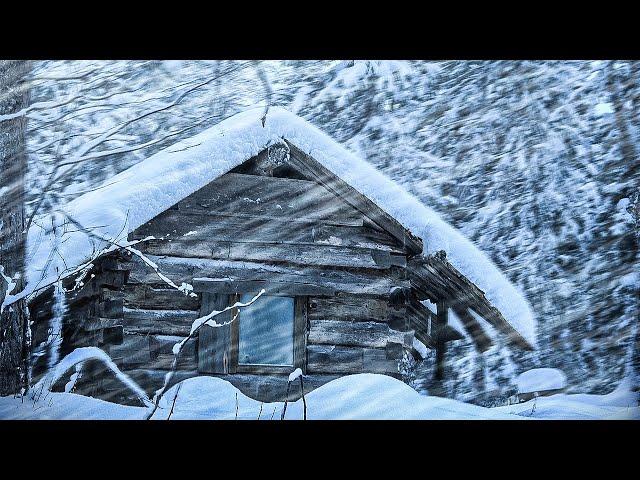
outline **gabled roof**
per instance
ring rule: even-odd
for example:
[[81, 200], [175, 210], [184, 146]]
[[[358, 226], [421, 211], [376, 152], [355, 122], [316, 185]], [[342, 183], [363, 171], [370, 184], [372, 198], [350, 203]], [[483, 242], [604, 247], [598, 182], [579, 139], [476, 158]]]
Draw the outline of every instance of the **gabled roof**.
[[[355, 155], [303, 119], [280, 108], [270, 108], [264, 126], [261, 120], [263, 109], [255, 109], [236, 115], [192, 137], [177, 143], [109, 179], [104, 186], [79, 197], [65, 206], [64, 211], [82, 225], [90, 227], [101, 236], [115, 242], [125, 241], [129, 233], [170, 207], [225, 173], [261, 152], [270, 145], [284, 141], [312, 159], [379, 207], [403, 228], [422, 240], [424, 256], [444, 249], [450, 264], [481, 289], [491, 305], [498, 309], [512, 328], [530, 344], [535, 345], [535, 321], [530, 307], [524, 296], [480, 250], [454, 228], [445, 222], [431, 209], [368, 163]], [[74, 228], [66, 232], [60, 228], [53, 235], [51, 226], [65, 224], [63, 215], [51, 214], [37, 218], [28, 233], [28, 273], [27, 292], [31, 293], [54, 280], [57, 276], [56, 269], [69, 272], [106, 246]], [[60, 255], [50, 253], [55, 244]]]

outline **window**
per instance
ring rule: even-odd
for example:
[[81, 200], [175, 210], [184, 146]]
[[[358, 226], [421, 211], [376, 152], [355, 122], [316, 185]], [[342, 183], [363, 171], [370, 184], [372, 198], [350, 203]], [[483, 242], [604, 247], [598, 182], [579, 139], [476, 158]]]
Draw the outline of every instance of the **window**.
[[[287, 296], [287, 292], [282, 292], [282, 296], [278, 294], [263, 295], [250, 306], [232, 310], [216, 318], [221, 323], [226, 322], [225, 326], [213, 328], [205, 325], [200, 330], [198, 336], [198, 372], [205, 373], [231, 374], [236, 373], [289, 373], [295, 368], [301, 368], [305, 371], [307, 321], [306, 316], [307, 296]], [[238, 301], [247, 302], [254, 298], [255, 293], [233, 294], [210, 292], [203, 292], [201, 310], [201, 314], [205, 315], [215, 309], [222, 309]], [[230, 321], [236, 314], [238, 319]]]
[[[238, 365], [255, 365], [294, 366], [294, 323], [295, 313], [294, 298], [290, 297], [267, 296], [263, 295], [260, 299], [250, 306], [241, 309], [238, 325]], [[248, 302], [253, 298], [254, 294], [243, 294], [240, 298], [240, 302]]]

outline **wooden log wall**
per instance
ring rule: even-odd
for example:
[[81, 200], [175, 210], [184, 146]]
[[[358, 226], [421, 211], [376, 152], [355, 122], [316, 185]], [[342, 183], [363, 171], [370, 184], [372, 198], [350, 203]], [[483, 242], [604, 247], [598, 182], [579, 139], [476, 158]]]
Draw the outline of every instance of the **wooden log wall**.
[[[392, 235], [353, 206], [369, 207], [368, 203], [344, 202], [332, 190], [345, 190], [332, 184], [329, 189], [309, 180], [230, 173], [221, 177], [140, 227], [128, 237], [132, 240], [153, 235], [156, 239], [136, 245], [175, 284], [190, 283], [199, 291], [223, 294], [257, 290], [267, 285], [273, 292], [284, 291], [307, 298], [306, 388], [310, 390], [340, 375], [367, 372], [380, 373], [399, 377], [398, 366], [405, 350], [411, 348], [414, 334], [409, 320], [421, 314], [409, 301], [393, 301], [394, 292], [411, 290], [411, 282], [406, 271], [407, 257], [422, 244], [412, 236], [399, 241], [397, 231]], [[188, 336], [192, 321], [200, 315], [202, 295], [188, 296], [167, 286], [155, 272], [134, 255], [116, 252], [98, 262], [93, 276], [84, 286], [69, 295], [69, 312], [65, 322], [65, 349], [94, 344], [104, 349], [120, 368], [141, 384], [150, 394], [160, 386], [173, 361], [172, 346]], [[267, 401], [281, 399], [286, 391], [287, 375], [232, 374], [224, 377], [250, 396]], [[188, 343], [178, 365], [178, 380], [198, 375], [199, 341], [195, 339]], [[292, 398], [300, 395], [295, 386]]]

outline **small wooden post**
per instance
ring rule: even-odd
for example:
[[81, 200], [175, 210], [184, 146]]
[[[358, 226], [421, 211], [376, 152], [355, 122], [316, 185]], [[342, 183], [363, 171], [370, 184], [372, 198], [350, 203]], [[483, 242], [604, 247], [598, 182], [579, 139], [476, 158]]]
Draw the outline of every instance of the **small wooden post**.
[[446, 350], [446, 343], [442, 337], [438, 332], [443, 326], [447, 325], [448, 321], [448, 311], [449, 307], [447, 302], [445, 300], [437, 302], [436, 329], [437, 336], [436, 345], [436, 361], [435, 374], [434, 376], [435, 380], [440, 381], [444, 379], [445, 358]]

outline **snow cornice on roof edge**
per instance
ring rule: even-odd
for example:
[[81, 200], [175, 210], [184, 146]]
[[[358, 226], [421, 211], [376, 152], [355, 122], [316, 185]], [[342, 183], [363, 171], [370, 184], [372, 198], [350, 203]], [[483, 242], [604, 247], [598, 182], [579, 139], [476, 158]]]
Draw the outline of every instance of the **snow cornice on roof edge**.
[[[115, 242], [125, 241], [128, 234], [160, 213], [260, 152], [270, 145], [287, 140], [377, 205], [424, 242], [424, 256], [444, 249], [450, 263], [483, 291], [487, 298], [502, 314], [507, 321], [526, 341], [535, 346], [535, 320], [531, 309], [523, 294], [504, 276], [488, 257], [459, 232], [440, 218], [438, 214], [374, 167], [351, 152], [305, 120], [281, 108], [271, 107], [262, 126], [263, 109], [257, 108], [235, 115], [196, 135], [170, 146], [108, 180], [104, 186], [79, 197], [64, 207], [64, 212], [100, 236]], [[52, 235], [51, 226], [65, 224], [64, 215], [50, 214], [39, 217], [28, 232], [28, 251], [27, 294], [55, 280], [57, 262], [50, 253], [53, 247], [57, 248], [65, 268], [73, 269], [90, 259], [92, 254], [104, 247], [83, 232], [72, 231]]]

